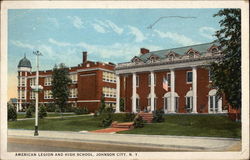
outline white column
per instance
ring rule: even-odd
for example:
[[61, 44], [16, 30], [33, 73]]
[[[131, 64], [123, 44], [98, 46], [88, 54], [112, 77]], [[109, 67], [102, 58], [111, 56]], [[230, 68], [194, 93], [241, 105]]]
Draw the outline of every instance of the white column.
[[132, 80], [132, 112], [135, 113], [136, 113], [136, 73], [133, 73]]
[[222, 99], [221, 97], [218, 101], [218, 113], [222, 113]]
[[155, 82], [154, 77], [154, 73], [153, 71], [150, 73], [151, 77], [150, 75], [151, 80], [151, 82], [150, 86], [151, 84], [150, 89], [150, 94], [151, 104], [150, 102], [151, 106], [151, 111], [154, 111], [155, 106], [154, 105], [154, 97], [155, 99], [154, 94], [155, 96], [154, 92], [154, 88], [155, 90], [154, 85], [154, 80]]
[[116, 111], [114, 112], [119, 113], [120, 111], [120, 79], [119, 75], [116, 75]]
[[170, 71], [171, 75], [171, 98], [170, 103], [171, 101], [171, 105], [170, 108], [171, 106], [170, 112], [173, 113], [175, 112], [175, 75], [174, 70], [172, 70]]
[[197, 113], [197, 68], [195, 67], [193, 67], [192, 72], [192, 81], [193, 95], [193, 109], [192, 113]]

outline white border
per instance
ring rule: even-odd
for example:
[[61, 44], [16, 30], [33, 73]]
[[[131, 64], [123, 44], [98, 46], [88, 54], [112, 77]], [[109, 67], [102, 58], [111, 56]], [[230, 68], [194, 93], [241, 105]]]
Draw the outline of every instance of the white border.
[[[7, 99], [7, 38], [8, 29], [7, 24], [7, 9], [26, 9], [31, 8], [35, 9], [56, 8], [60, 9], [67, 8], [77, 9], [84, 8], [159, 8], [241, 8], [242, 12], [242, 77], [243, 75], [242, 84], [242, 125], [242, 152], [236, 152], [183, 152], [179, 153], [173, 152], [139, 152], [139, 156], [131, 158], [126, 157], [126, 159], [201, 159], [249, 159], [249, 86], [249, 32], [249, 12], [248, 14], [249, 6], [248, 1], [238, 1], [233, 1], [84, 1], [81, 2], [77, 1], [39, 1], [8, 1], [2, 2], [1, 15], [1, 46], [0, 73], [1, 77], [0, 82], [0, 88], [1, 94], [0, 98], [1, 110], [1, 148], [1, 159], [19, 159], [20, 157], [15, 157], [14, 153], [7, 153], [7, 140], [7, 109], [6, 105]], [[74, 159], [93, 159], [90, 157], [74, 157]], [[67, 157], [53, 157], [53, 159], [63, 159]], [[110, 159], [122, 159], [119, 157], [107, 157]], [[22, 157], [24, 159], [35, 159], [31, 157]], [[40, 159], [43, 157], [36, 157], [36, 159]]]

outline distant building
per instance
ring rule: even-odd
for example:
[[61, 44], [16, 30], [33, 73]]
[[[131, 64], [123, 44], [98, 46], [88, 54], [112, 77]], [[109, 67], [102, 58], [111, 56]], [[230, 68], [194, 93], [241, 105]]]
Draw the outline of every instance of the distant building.
[[[216, 88], [210, 88], [211, 81], [210, 76], [210, 72], [208, 68], [210, 62], [216, 61], [221, 55], [220, 49], [217, 43], [207, 43], [203, 44], [182, 47], [150, 52], [147, 48], [142, 48], [140, 55], [136, 56], [131, 59], [131, 62], [121, 63], [116, 66], [115, 71], [117, 75], [117, 112], [119, 112], [119, 106], [120, 98], [125, 99], [125, 110], [131, 112], [137, 112], [146, 110], [151, 111], [158, 109], [163, 109], [165, 113], [223, 113], [228, 112], [228, 105], [224, 98], [217, 99], [216, 94]], [[167, 90], [163, 89], [164, 84]]]
[[[67, 103], [73, 107], [88, 107], [89, 111], [94, 112], [99, 106], [102, 93], [103, 93], [105, 97], [105, 101], [108, 105], [115, 106], [116, 90], [116, 81], [115, 77], [114, 70], [115, 65], [111, 63], [95, 62], [87, 60], [87, 52], [83, 52], [83, 60], [81, 64], [69, 68], [69, 72], [72, 82], [69, 86], [70, 90], [70, 95]], [[18, 65], [18, 86], [17, 88], [18, 92], [18, 96], [17, 109], [20, 111], [27, 107], [31, 102], [31, 101], [35, 101], [35, 92], [31, 91], [31, 86], [36, 84], [35, 83], [36, 72], [30, 70], [32, 69], [31, 62], [25, 57], [21, 59]], [[46, 104], [54, 102], [51, 94], [52, 70], [46, 70], [44, 71], [39, 71], [39, 85], [43, 86], [43, 91], [39, 92], [39, 104]]]

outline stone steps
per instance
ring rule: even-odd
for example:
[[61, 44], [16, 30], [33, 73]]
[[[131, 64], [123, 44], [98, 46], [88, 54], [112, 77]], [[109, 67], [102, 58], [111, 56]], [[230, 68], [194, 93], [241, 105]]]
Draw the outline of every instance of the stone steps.
[[142, 119], [148, 123], [152, 123], [153, 119], [153, 114], [152, 113], [140, 112], [139, 114], [142, 118]]
[[129, 122], [119, 123], [116, 121], [112, 123], [111, 126], [113, 128], [124, 128], [133, 129], [134, 127], [134, 122]]

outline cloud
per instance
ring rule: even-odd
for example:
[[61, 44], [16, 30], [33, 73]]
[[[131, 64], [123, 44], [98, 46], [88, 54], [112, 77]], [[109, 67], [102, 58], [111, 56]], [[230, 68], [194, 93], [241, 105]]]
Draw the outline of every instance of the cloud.
[[116, 24], [109, 20], [102, 21], [97, 19], [94, 21], [97, 22], [92, 24], [92, 25], [97, 32], [103, 33], [107, 33], [111, 31], [112, 31], [120, 35], [121, 34], [123, 33], [123, 28], [118, 27]]
[[51, 38], [49, 38], [48, 42], [49, 40], [49, 42], [58, 46], [65, 47], [66, 46], [70, 46], [71, 44], [70, 43], [60, 42], [57, 41]]
[[135, 42], [141, 42], [145, 40], [146, 40], [146, 38], [142, 32], [137, 28], [133, 26], [128, 26], [128, 27], [131, 31], [128, 33], [134, 35], [135, 37]]
[[158, 35], [161, 38], [168, 38], [176, 42], [177, 43], [184, 45], [191, 45], [201, 43], [199, 42], [193, 41], [193, 40], [189, 38], [184, 35], [182, 35], [177, 33], [169, 32], [162, 32], [158, 30], [154, 30]]
[[24, 43], [20, 41], [15, 40], [11, 40], [11, 43], [16, 46], [19, 47], [23, 48], [27, 48], [32, 50], [36, 49], [34, 48], [36, 47], [30, 44]]
[[105, 28], [98, 24], [92, 24], [92, 25], [97, 32], [102, 33], [107, 33], [107, 30], [106, 32]]
[[199, 27], [199, 31], [200, 35], [206, 38], [210, 39], [214, 39], [216, 37], [212, 35], [216, 34], [215, 33], [215, 31], [217, 30], [212, 27], [209, 27], [205, 26], [200, 28]]
[[[84, 50], [89, 51], [87, 52], [95, 57], [98, 57], [103, 59], [107, 59], [109, 61], [114, 61], [114, 59], [118, 59], [124, 61], [128, 61], [134, 56], [139, 54], [140, 48], [141, 46], [137, 45], [139, 44], [120, 43], [114, 43], [110, 45], [88, 44], [90, 43], [83, 42], [75, 43], [74, 44], [65, 42], [60, 42], [56, 40], [50, 39], [49, 41], [58, 46], [63, 50], [64, 50], [76, 53], [77, 52], [79, 52], [79, 50]], [[148, 45], [147, 47], [151, 50], [158, 50], [163, 48], [160, 48], [160, 47], [152, 45]], [[68, 46], [63, 46], [60, 44], [68, 44]], [[68, 49], [68, 47], [71, 47], [71, 49], [69, 50]]]
[[68, 17], [71, 21], [73, 24], [73, 26], [77, 28], [78, 29], [84, 28], [84, 24], [81, 18], [77, 16], [68, 16]]
[[111, 21], [110, 20], [106, 20], [106, 23], [109, 25], [112, 30], [118, 34], [122, 34], [123, 33], [123, 29], [119, 27]]

